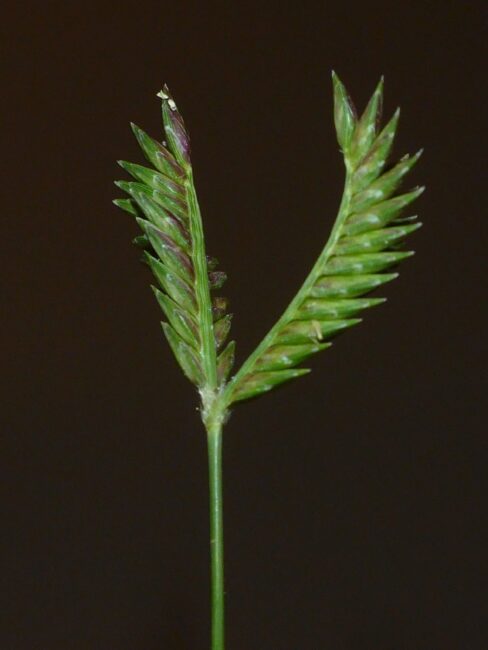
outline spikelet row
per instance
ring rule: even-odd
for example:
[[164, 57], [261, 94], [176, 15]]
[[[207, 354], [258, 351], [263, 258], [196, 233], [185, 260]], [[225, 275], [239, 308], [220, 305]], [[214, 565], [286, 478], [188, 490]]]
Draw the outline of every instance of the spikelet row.
[[405, 210], [422, 192], [424, 188], [416, 188], [404, 194], [395, 194], [405, 176], [417, 162], [421, 152], [413, 156], [405, 156], [395, 165], [385, 171], [397, 127], [399, 110], [383, 129], [379, 131], [383, 86], [381, 81], [360, 118], [339, 79], [334, 74], [334, 114], [338, 140], [344, 156], [347, 173], [345, 191], [338, 217], [326, 246], [303, 286], [284, 314], [243, 366], [228, 386], [228, 403], [254, 397], [280, 384], [310, 371], [296, 366], [315, 353], [330, 346], [334, 336], [360, 322], [359, 313], [368, 308], [382, 303], [386, 299], [364, 296], [398, 276], [390, 270], [404, 259], [412, 255], [412, 251], [400, 250], [401, 242], [421, 225], [414, 216], [403, 216]]
[[[210, 301], [209, 291], [221, 288], [226, 278], [225, 272], [216, 270], [217, 261], [205, 256], [200, 214], [194, 186], [190, 156], [190, 141], [183, 120], [166, 86], [161, 93], [163, 122], [166, 141], [160, 144], [133, 123], [132, 129], [145, 156], [152, 168], [120, 160], [119, 165], [133, 177], [134, 181], [119, 181], [115, 184], [127, 194], [129, 198], [114, 200], [116, 205], [134, 216], [143, 233], [133, 241], [144, 249], [143, 258], [153, 272], [158, 284], [153, 290], [167, 320], [161, 324], [166, 337], [177, 360], [188, 378], [200, 389], [210, 382], [206, 374], [206, 363], [216, 363], [218, 384], [224, 382], [233, 364], [235, 345], [233, 341], [224, 347], [230, 329], [231, 315], [227, 313], [227, 299], [217, 296]], [[213, 346], [205, 346], [205, 329], [213, 330]]]

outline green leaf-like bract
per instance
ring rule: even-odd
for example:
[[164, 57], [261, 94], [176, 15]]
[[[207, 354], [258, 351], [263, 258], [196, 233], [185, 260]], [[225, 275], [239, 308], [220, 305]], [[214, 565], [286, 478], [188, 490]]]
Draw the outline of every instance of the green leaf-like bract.
[[201, 217], [194, 185], [190, 156], [190, 140], [182, 118], [166, 86], [160, 94], [166, 142], [162, 143], [155, 141], [137, 126], [132, 126], [136, 138], [152, 168], [123, 161], [118, 162], [135, 180], [131, 182], [120, 181], [115, 184], [131, 198], [115, 200], [116, 205], [134, 216], [143, 234], [133, 241], [144, 248], [144, 261], [148, 264], [157, 280], [159, 287], [153, 287], [157, 299], [168, 321], [162, 323], [164, 332], [174, 354], [185, 374], [200, 390], [214, 390], [224, 382], [233, 364], [233, 341], [219, 354], [229, 332], [231, 315], [226, 313], [226, 300], [218, 297], [211, 299], [210, 290], [221, 286], [225, 280], [225, 273], [215, 270], [215, 261], [206, 257]]
[[406, 173], [413, 167], [420, 155], [406, 156], [385, 172], [385, 167], [391, 150], [399, 116], [398, 110], [382, 130], [378, 129], [382, 103], [383, 79], [379, 84], [361, 117], [357, 118], [356, 111], [341, 81], [333, 73], [334, 95], [334, 114], [337, 136], [344, 158], [346, 169], [345, 187], [339, 212], [326, 245], [303, 285], [284, 313], [225, 388], [225, 405], [257, 396], [284, 382], [309, 372], [307, 368], [296, 368], [300, 363], [315, 353], [330, 346], [332, 337], [361, 321], [356, 316], [365, 309], [382, 303], [385, 298], [366, 298], [366, 294], [397, 277], [397, 273], [386, 272], [413, 252], [399, 250], [402, 240], [420, 226], [413, 217], [403, 218], [403, 212], [422, 192], [424, 188], [416, 188], [404, 194], [394, 195]]

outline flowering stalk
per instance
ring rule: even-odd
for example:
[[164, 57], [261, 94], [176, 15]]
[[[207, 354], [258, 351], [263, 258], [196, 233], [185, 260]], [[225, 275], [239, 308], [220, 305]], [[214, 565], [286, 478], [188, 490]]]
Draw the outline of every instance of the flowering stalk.
[[398, 123], [399, 111], [380, 130], [383, 84], [381, 80], [360, 118], [340, 79], [333, 73], [335, 127], [345, 166], [345, 185], [339, 211], [326, 244], [303, 284], [282, 315], [237, 372], [229, 378], [234, 362], [235, 342], [227, 342], [231, 321], [225, 298], [212, 294], [225, 283], [226, 273], [216, 270], [217, 261], [206, 255], [202, 221], [194, 183], [190, 155], [190, 140], [182, 118], [166, 85], [160, 93], [165, 140], [160, 143], [132, 124], [133, 131], [151, 167], [120, 161], [120, 165], [133, 177], [133, 181], [117, 181], [117, 186], [128, 194], [128, 198], [115, 200], [116, 205], [135, 217], [142, 234], [133, 241], [143, 248], [143, 259], [150, 268], [159, 286], [152, 287], [166, 319], [161, 326], [180, 367], [199, 392], [202, 418], [207, 434], [209, 458], [212, 631], [211, 650], [224, 650], [224, 587], [222, 477], [222, 430], [231, 408], [238, 402], [256, 397], [287, 381], [308, 373], [310, 369], [298, 367], [310, 356], [331, 346], [333, 337], [361, 321], [359, 313], [386, 300], [364, 296], [398, 276], [390, 270], [414, 252], [401, 249], [404, 239], [422, 225], [412, 216], [405, 216], [404, 211], [424, 190], [420, 187], [399, 195], [398, 188], [421, 154], [403, 156], [397, 164], [386, 168]]

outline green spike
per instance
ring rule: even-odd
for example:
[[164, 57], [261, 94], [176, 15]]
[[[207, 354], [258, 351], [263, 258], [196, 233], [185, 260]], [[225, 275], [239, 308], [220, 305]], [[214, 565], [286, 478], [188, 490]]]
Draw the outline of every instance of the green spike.
[[159, 258], [168, 269], [178, 275], [184, 281], [191, 285], [194, 279], [194, 274], [192, 264], [190, 258], [166, 235], [149, 222], [138, 218], [137, 222], [149, 240], [154, 250]]
[[355, 108], [344, 86], [335, 72], [332, 73], [334, 93], [334, 115], [335, 125], [338, 142], [343, 152], [347, 152], [356, 123], [356, 113]]
[[189, 167], [190, 163], [190, 141], [181, 115], [178, 110], [175, 102], [169, 91], [168, 87], [165, 85], [163, 89], [158, 94], [162, 101], [162, 111], [163, 123], [169, 148], [178, 163], [183, 167]]
[[403, 159], [388, 172], [384, 174], [362, 191], [354, 195], [351, 203], [352, 211], [359, 212], [364, 210], [375, 204], [388, 199], [399, 186], [405, 176], [414, 166], [422, 154], [422, 149], [418, 153], [411, 157], [408, 156]]
[[197, 326], [194, 320], [187, 311], [183, 309], [168, 296], [152, 285], [152, 289], [161, 308], [167, 317], [169, 322], [173, 328], [183, 340], [197, 350], [199, 347], [198, 333]]
[[402, 260], [413, 255], [412, 251], [408, 252], [389, 252], [367, 253], [356, 255], [343, 255], [332, 257], [324, 268], [323, 273], [324, 276], [331, 275], [349, 275], [367, 273], [374, 273], [388, 268], [398, 263]]
[[377, 274], [353, 276], [344, 276], [326, 277], [320, 278], [311, 291], [311, 297], [328, 298], [336, 298], [343, 297], [350, 298], [357, 297], [371, 291], [380, 286], [398, 277], [398, 273], [390, 273], [388, 274]]
[[383, 89], [384, 81], [382, 77], [357, 124], [352, 137], [348, 158], [353, 162], [358, 162], [367, 154], [376, 137], [382, 106]]
[[218, 384], [220, 385], [225, 382], [234, 364], [235, 354], [235, 341], [230, 341], [224, 349], [220, 354], [217, 359], [217, 370]]
[[393, 116], [377, 137], [370, 150], [366, 156], [362, 159], [356, 168], [352, 177], [351, 186], [356, 194], [366, 187], [380, 175], [387, 161], [392, 148], [397, 127], [400, 115], [400, 109], [397, 109]]
[[263, 393], [268, 391], [277, 386], [295, 378], [302, 376], [309, 373], [311, 369], [286, 369], [288, 370], [257, 372], [249, 375], [233, 394], [233, 401], [241, 401], [255, 397]]
[[124, 191], [128, 193], [135, 199], [138, 195], [143, 194], [150, 198], [170, 213], [181, 219], [186, 223], [188, 220], [188, 206], [184, 200], [174, 197], [169, 196], [157, 190], [154, 190], [143, 183], [138, 182], [116, 181], [115, 185]]
[[361, 319], [353, 318], [338, 320], [295, 320], [288, 324], [280, 333], [277, 339], [279, 343], [289, 345], [300, 344], [304, 344], [311, 341], [316, 343], [325, 340], [354, 325], [362, 321]]
[[353, 214], [349, 216], [344, 227], [343, 231], [345, 235], [354, 235], [383, 227], [395, 219], [400, 215], [401, 211], [421, 195], [425, 188], [419, 187], [412, 191], [388, 200], [371, 207], [368, 211]]
[[129, 199], [114, 199], [113, 204], [133, 216], [138, 216], [137, 210], [134, 206], [133, 200]]
[[127, 193], [131, 195], [132, 193], [131, 186], [131, 182], [122, 180], [117, 180], [119, 181], [114, 181], [114, 183], [118, 188]]
[[165, 265], [145, 251], [143, 258], [150, 267], [161, 287], [176, 303], [194, 315], [197, 310], [195, 296], [193, 290], [186, 282], [182, 280], [180, 276], [170, 271]]
[[376, 306], [385, 302], [386, 298], [357, 298], [334, 300], [315, 298], [317, 299], [308, 299], [301, 308], [297, 316], [304, 319], [326, 320], [343, 319], [350, 317], [365, 309]]
[[376, 252], [388, 248], [401, 241], [408, 235], [420, 228], [422, 224], [418, 223], [401, 226], [393, 226], [364, 233], [359, 235], [342, 238], [336, 248], [336, 255], [350, 255], [365, 252]]
[[162, 149], [162, 145], [151, 137], [139, 127], [135, 124], [131, 122], [131, 128], [147, 160], [153, 164], [159, 170], [159, 163], [157, 153]]
[[150, 222], [157, 228], [167, 235], [182, 249], [189, 254], [191, 249], [190, 242], [190, 236], [184, 225], [177, 218], [172, 216], [148, 196], [144, 193], [140, 192], [135, 192], [134, 196], [138, 206]]
[[184, 175], [184, 170], [179, 166], [174, 158], [164, 146], [152, 138], [135, 124], [131, 122], [131, 127], [136, 138], [147, 160], [152, 163], [157, 170], [164, 174], [166, 174], [173, 178], [178, 179]]
[[184, 373], [191, 382], [198, 386], [202, 384], [203, 380], [203, 375], [200, 363], [197, 355], [193, 349], [179, 337], [175, 330], [167, 323], [162, 322], [161, 324], [165, 335], [176, 359]]
[[222, 346], [226, 339], [230, 331], [231, 326], [232, 314], [227, 314], [215, 322], [213, 326], [216, 345], [218, 350]]
[[160, 191], [169, 195], [184, 198], [185, 191], [183, 186], [169, 177], [163, 174], [143, 166], [125, 161], [119, 159], [118, 163], [121, 167], [135, 178], [155, 190]]
[[305, 343], [307, 344], [283, 345], [275, 345], [269, 348], [263, 356], [258, 361], [256, 367], [260, 370], [278, 370], [294, 366], [302, 362], [312, 355], [331, 346], [331, 343]]

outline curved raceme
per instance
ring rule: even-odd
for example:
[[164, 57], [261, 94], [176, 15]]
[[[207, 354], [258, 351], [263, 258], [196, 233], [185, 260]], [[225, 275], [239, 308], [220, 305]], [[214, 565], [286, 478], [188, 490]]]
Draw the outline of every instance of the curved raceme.
[[162, 323], [165, 335], [184, 373], [198, 387], [221, 384], [227, 376], [233, 364], [235, 342], [230, 343], [222, 350], [230, 329], [231, 315], [226, 313], [227, 301], [221, 297], [210, 298], [210, 289], [220, 289], [226, 278], [225, 272], [215, 270], [218, 261], [206, 257], [199, 209], [194, 186], [190, 157], [190, 141], [182, 118], [166, 86], [160, 94], [166, 142], [158, 143], [133, 123], [132, 129], [147, 159], [152, 164], [151, 168], [123, 161], [118, 162], [135, 180], [119, 181], [115, 184], [128, 194], [130, 198], [114, 200], [115, 204], [135, 217], [143, 233], [133, 241], [144, 248], [144, 261], [150, 266], [159, 286], [152, 289], [168, 321]]
[[404, 177], [416, 163], [421, 153], [404, 157], [395, 165], [385, 170], [398, 122], [399, 110], [383, 128], [379, 130], [383, 87], [382, 79], [359, 119], [341, 81], [333, 73], [335, 125], [346, 168], [345, 190], [339, 213], [326, 246], [302, 287], [285, 312], [226, 388], [226, 404], [251, 398], [310, 371], [296, 366], [313, 354], [330, 346], [333, 336], [360, 322], [359, 314], [366, 309], [384, 302], [384, 298], [367, 298], [367, 294], [398, 276], [390, 270], [414, 252], [401, 250], [403, 239], [421, 226], [414, 216], [404, 216], [404, 212], [425, 188], [416, 188], [400, 195], [396, 192]]

